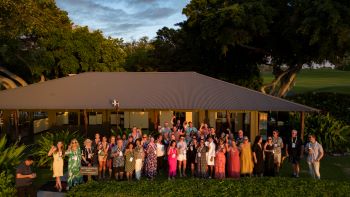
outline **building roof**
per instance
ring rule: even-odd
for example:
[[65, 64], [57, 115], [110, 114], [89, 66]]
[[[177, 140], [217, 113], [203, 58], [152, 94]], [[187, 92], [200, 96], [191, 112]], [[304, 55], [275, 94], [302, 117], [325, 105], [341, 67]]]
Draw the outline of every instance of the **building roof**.
[[233, 110], [256, 111], [316, 111], [316, 109], [275, 97], [269, 95], [200, 74], [193, 72], [89, 72], [76, 75], [34, 84], [19, 88], [1, 91], [0, 94], [0, 109], [21, 109], [25, 110], [33, 109], [38, 110], [57, 109], [61, 110], [78, 109], [113, 109], [112, 102], [114, 98], [119, 101], [121, 110], [133, 110], [137, 109], [146, 110], [168, 110], [172, 109], [185, 110]]

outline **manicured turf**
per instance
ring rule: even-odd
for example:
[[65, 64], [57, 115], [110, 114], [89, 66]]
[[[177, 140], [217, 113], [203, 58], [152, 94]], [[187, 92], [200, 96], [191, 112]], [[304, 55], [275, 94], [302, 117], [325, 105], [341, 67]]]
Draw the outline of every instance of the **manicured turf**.
[[[320, 92], [335, 92], [339, 93], [350, 94], [350, 71], [344, 71], [328, 69], [313, 69], [315, 70], [307, 69], [303, 69], [297, 76], [295, 87], [291, 91], [291, 93], [303, 93], [311, 91]], [[271, 73], [263, 72], [262, 76], [264, 80], [264, 83], [268, 83], [272, 81], [274, 77]]]

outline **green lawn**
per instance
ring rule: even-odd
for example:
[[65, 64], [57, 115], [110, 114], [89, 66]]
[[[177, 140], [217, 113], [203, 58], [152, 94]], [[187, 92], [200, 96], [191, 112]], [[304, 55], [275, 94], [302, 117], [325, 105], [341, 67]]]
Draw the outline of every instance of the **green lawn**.
[[[108, 181], [94, 182], [87, 184], [80, 185], [69, 192], [69, 196], [153, 196], [165, 195], [166, 196], [177, 196], [181, 195], [192, 196], [258, 196], [290, 196], [302, 192], [303, 196], [346, 196], [350, 191], [350, 156], [335, 157], [327, 156], [321, 162], [321, 181], [315, 181], [311, 179], [308, 173], [308, 168], [305, 160], [302, 160], [300, 179], [290, 178], [291, 168], [290, 163], [285, 160], [282, 168], [280, 177], [276, 178], [242, 178], [240, 181], [229, 179], [223, 181], [213, 180], [207, 180], [187, 178], [178, 178], [174, 181], [168, 181], [166, 176], [158, 176], [155, 181], [149, 181], [144, 179], [140, 182], [134, 181], [130, 183], [126, 181], [119, 182], [113, 181]], [[34, 184], [38, 187], [48, 180], [52, 180], [52, 171], [45, 169], [38, 169], [38, 178]], [[316, 193], [311, 193], [311, 191], [316, 191]], [[203, 192], [208, 190], [208, 193]]]
[[[335, 92], [339, 93], [350, 94], [350, 71], [344, 71], [328, 69], [313, 69], [315, 70], [307, 69], [303, 69], [297, 76], [295, 87], [290, 91], [293, 93], [303, 93], [311, 91], [320, 92]], [[273, 80], [273, 76], [271, 73], [263, 72], [262, 76], [264, 80], [264, 83], [268, 83]]]

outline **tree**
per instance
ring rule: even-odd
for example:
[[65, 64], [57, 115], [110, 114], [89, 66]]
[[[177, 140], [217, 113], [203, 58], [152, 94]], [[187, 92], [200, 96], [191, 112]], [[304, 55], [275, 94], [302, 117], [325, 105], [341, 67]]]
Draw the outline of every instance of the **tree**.
[[[105, 38], [100, 31], [89, 31], [88, 27], [83, 27], [73, 26], [68, 17], [67, 13], [59, 9], [56, 5], [54, 0], [18, 0], [14, 1], [4, 0], [0, 2], [0, 63], [4, 68], [21, 77], [27, 82], [32, 83], [41, 80], [49, 79], [66, 76], [71, 73], [77, 73], [89, 71], [119, 71], [123, 70], [122, 66], [126, 55], [122, 47], [123, 41], [119, 39]], [[2, 75], [3, 80], [9, 81], [6, 75]]]
[[[197, 40], [210, 50], [211, 49], [219, 55], [219, 50], [228, 60], [231, 56], [233, 62], [244, 67], [249, 67], [253, 64], [267, 63], [266, 59], [271, 59], [270, 64], [273, 68], [275, 76], [275, 80], [270, 84], [262, 86], [261, 90], [266, 93], [281, 97], [286, 95], [289, 89], [293, 86], [296, 76], [304, 63], [319, 62], [326, 60], [336, 63], [341, 59], [349, 48], [350, 40], [349, 32], [350, 2], [343, 0], [266, 0], [250, 0], [246, 1], [236, 0], [192, 0], [183, 11], [187, 18], [182, 27], [188, 32], [192, 32], [197, 36]], [[208, 68], [211, 70], [217, 70], [217, 68]], [[230, 66], [235, 65], [230, 62]]]

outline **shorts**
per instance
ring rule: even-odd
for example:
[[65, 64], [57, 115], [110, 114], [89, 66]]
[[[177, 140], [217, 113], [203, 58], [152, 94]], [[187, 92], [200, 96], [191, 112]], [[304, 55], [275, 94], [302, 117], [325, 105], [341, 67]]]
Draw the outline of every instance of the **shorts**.
[[277, 154], [279, 153], [275, 153], [274, 156], [274, 163], [281, 163], [281, 153]]
[[101, 162], [106, 162], [107, 161], [107, 157], [100, 155], [98, 157], [98, 161]]
[[186, 155], [187, 154], [179, 154], [177, 158], [178, 161], [186, 161], [187, 160]]
[[123, 173], [125, 169], [124, 166], [119, 166], [121, 167], [114, 167], [115, 174], [116, 173]]
[[299, 164], [300, 160], [300, 157], [296, 156], [291, 156], [290, 154], [289, 159], [292, 164]]

